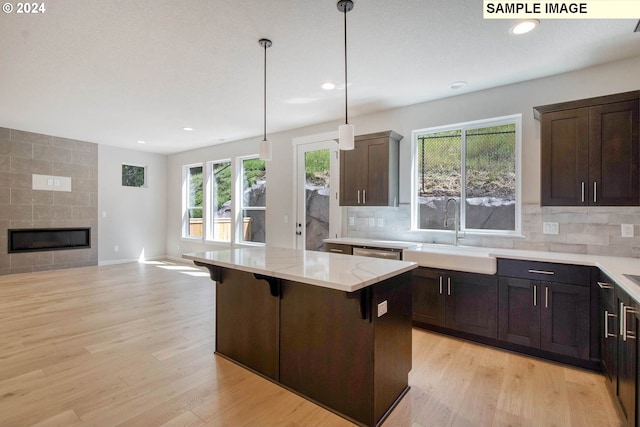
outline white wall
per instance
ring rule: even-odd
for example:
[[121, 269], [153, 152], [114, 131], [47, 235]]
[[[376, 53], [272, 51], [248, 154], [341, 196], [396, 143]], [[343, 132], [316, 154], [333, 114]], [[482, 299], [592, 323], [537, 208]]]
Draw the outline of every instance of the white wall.
[[[532, 108], [536, 106], [640, 89], [640, 57], [624, 60], [560, 75], [400, 108], [352, 118], [357, 135], [392, 129], [405, 137], [401, 143], [400, 164], [400, 203], [410, 203], [410, 178], [409, 173], [411, 132], [416, 129], [520, 113], [523, 117], [522, 124], [522, 194], [523, 202], [531, 204], [539, 203], [540, 183], [540, 155], [539, 124], [534, 120]], [[294, 239], [294, 220], [284, 224], [284, 215], [295, 218], [293, 203], [293, 180], [294, 154], [291, 139], [337, 130], [337, 121], [270, 135], [270, 140], [274, 143], [273, 160], [267, 164], [267, 244], [273, 246], [292, 247]], [[186, 164], [257, 153], [259, 137], [252, 139], [229, 143], [169, 156], [167, 191], [168, 202], [167, 223], [167, 255], [179, 257], [181, 253], [210, 249], [211, 246], [184, 241], [180, 238], [181, 224], [181, 167]], [[473, 89], [472, 80], [466, 88]]]
[[[98, 158], [99, 168], [98, 214], [99, 218], [99, 264], [106, 264], [138, 260], [143, 251], [145, 258], [162, 257], [166, 255], [166, 239], [167, 223], [166, 219], [167, 205], [167, 157], [163, 155], [119, 148], [99, 144]], [[147, 167], [147, 186], [143, 188], [125, 187], [121, 185], [121, 169], [123, 163]], [[119, 247], [118, 253], [114, 251], [114, 245]]]

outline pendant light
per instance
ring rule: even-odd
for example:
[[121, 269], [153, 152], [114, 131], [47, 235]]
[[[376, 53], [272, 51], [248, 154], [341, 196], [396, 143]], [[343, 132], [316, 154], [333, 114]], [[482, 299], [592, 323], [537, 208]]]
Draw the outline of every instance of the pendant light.
[[266, 90], [267, 80], [266, 68], [267, 48], [272, 46], [271, 40], [265, 39], [259, 39], [259, 45], [264, 48], [264, 106], [263, 113], [264, 111], [263, 124], [263, 139], [260, 143], [259, 148], [259, 159], [266, 161], [270, 161], [272, 158], [272, 149], [271, 142], [267, 140], [266, 129]]
[[348, 123], [348, 85], [347, 62], [347, 13], [353, 9], [354, 5], [353, 0], [341, 0], [337, 2], [337, 7], [340, 12], [343, 12], [344, 18], [344, 72], [345, 76], [344, 80], [345, 90], [345, 124], [339, 126], [339, 137], [338, 141], [340, 150], [350, 150], [354, 149], [354, 126]]

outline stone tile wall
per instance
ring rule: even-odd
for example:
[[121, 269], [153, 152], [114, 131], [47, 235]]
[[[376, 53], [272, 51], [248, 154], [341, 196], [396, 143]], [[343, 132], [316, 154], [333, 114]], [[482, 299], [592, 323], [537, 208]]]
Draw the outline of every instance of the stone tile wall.
[[[536, 204], [522, 205], [522, 233], [524, 237], [467, 236], [461, 241], [462, 245], [560, 252], [640, 258], [640, 207], [542, 207]], [[343, 208], [343, 235], [351, 237], [415, 241], [430, 243], [452, 243], [453, 235], [449, 233], [434, 233], [410, 231], [410, 205], [403, 205], [399, 207], [379, 208], [353, 207]], [[559, 226], [559, 235], [542, 234], [543, 222], [557, 222]], [[634, 229], [634, 238], [621, 237], [621, 224], [632, 224]], [[383, 227], [378, 227], [378, 218], [382, 218]], [[349, 226], [349, 217], [354, 217], [354, 224]]]
[[[98, 148], [97, 144], [4, 128], [0, 128], [0, 275], [92, 265], [98, 265]], [[11, 228], [46, 228], [50, 227], [91, 227], [91, 248], [14, 254], [8, 254], [7, 230]], [[32, 190], [32, 174], [72, 177], [72, 192]]]

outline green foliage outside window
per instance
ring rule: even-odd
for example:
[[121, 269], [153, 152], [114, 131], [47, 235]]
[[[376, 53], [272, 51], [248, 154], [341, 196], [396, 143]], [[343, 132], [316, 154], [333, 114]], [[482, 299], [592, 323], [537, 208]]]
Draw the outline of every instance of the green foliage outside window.
[[137, 187], [144, 187], [145, 183], [145, 167], [123, 164], [121, 178], [122, 176], [122, 186]]

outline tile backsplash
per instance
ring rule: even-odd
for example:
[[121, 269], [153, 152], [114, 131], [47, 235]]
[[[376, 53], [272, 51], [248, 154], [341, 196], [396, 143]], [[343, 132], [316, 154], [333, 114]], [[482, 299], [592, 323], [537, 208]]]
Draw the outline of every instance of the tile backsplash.
[[[542, 207], [537, 204], [524, 204], [522, 208], [522, 237], [504, 237], [466, 234], [461, 242], [462, 245], [572, 253], [640, 258], [640, 207]], [[452, 233], [432, 233], [421, 231], [410, 231], [410, 222], [411, 210], [409, 205], [402, 205], [398, 207], [343, 207], [343, 236], [363, 238], [413, 241], [431, 243], [451, 243], [453, 239]], [[543, 222], [558, 223], [558, 234], [543, 234]], [[622, 237], [622, 224], [632, 225], [633, 237]], [[353, 224], [350, 224], [349, 218], [353, 218]]]

